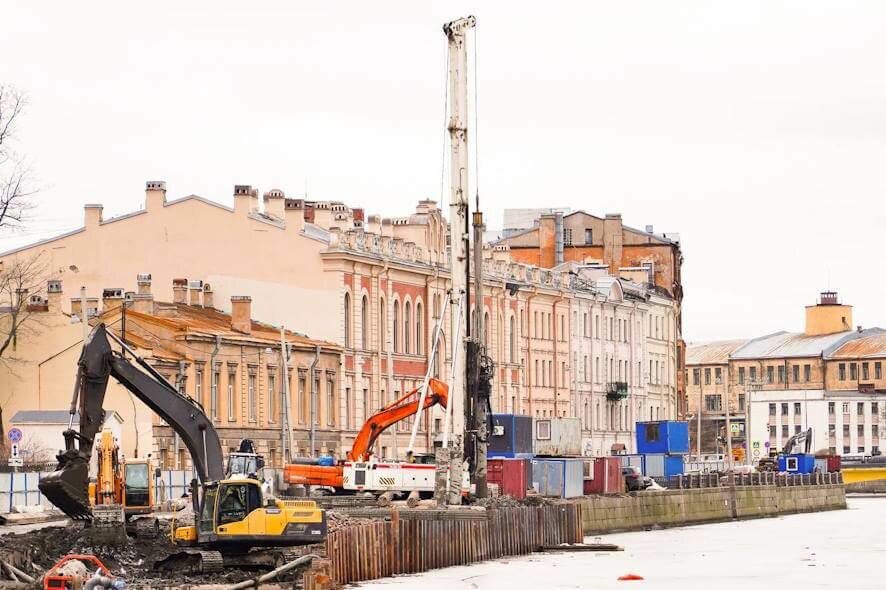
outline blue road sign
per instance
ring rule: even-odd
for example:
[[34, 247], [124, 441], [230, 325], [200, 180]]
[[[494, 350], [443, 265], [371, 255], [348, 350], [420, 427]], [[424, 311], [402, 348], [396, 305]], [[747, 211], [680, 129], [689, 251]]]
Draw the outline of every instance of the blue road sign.
[[18, 428], [13, 427], [9, 430], [7, 435], [9, 440], [14, 443], [19, 443], [22, 439], [23, 435], [22, 431]]

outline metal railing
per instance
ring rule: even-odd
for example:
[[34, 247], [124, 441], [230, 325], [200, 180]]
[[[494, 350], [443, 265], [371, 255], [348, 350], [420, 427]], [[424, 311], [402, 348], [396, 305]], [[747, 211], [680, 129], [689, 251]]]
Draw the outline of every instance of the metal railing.
[[729, 474], [707, 473], [672, 476], [668, 481], [667, 488], [672, 489], [687, 489], [710, 488], [736, 486], [772, 486], [781, 487], [844, 484], [841, 472], [801, 474], [782, 474], [771, 472], [760, 472], [747, 474]]

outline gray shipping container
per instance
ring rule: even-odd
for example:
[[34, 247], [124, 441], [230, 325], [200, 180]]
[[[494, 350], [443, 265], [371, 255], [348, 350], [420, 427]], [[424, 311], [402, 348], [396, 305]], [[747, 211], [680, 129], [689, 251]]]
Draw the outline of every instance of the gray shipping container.
[[576, 457], [581, 456], [581, 425], [580, 418], [557, 418], [541, 419], [535, 418], [534, 423], [534, 454], [540, 456], [563, 457]]
[[532, 463], [533, 479], [533, 486], [538, 493], [543, 496], [568, 498], [582, 496], [584, 492], [584, 461], [580, 459], [534, 459]]

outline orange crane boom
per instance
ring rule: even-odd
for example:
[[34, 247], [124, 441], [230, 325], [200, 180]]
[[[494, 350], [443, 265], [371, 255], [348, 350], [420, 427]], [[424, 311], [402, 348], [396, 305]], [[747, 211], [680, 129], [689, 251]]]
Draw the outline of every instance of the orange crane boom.
[[[383, 408], [366, 421], [356, 437], [352, 448], [347, 454], [347, 459], [365, 461], [372, 455], [372, 447], [379, 436], [389, 427], [423, 410], [428, 409], [439, 403], [444, 409], [448, 401], [448, 387], [444, 382], [431, 378], [428, 385], [428, 391], [421, 408], [419, 408], [419, 393], [421, 388], [416, 388]], [[325, 466], [309, 464], [287, 464], [284, 469], [284, 481], [293, 485], [298, 484], [330, 487], [341, 489], [343, 485], [343, 467], [341, 463], [331, 466]]]

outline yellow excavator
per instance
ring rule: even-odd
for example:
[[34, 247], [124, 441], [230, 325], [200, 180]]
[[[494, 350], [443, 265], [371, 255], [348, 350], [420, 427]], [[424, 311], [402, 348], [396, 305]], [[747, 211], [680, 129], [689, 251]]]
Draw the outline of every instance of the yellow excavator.
[[112, 431], [104, 430], [101, 434], [101, 440], [96, 450], [97, 460], [96, 479], [89, 483], [88, 496], [92, 511], [95, 528], [105, 528], [104, 540], [122, 539], [123, 531], [138, 537], [157, 537], [159, 533], [159, 522], [153, 514], [155, 503], [155, 486], [151, 461], [147, 459], [129, 459], [121, 458], [120, 449]]
[[[70, 409], [69, 428], [63, 433], [67, 448], [57, 456], [57, 470], [40, 481], [39, 488], [48, 500], [73, 519], [93, 522], [94, 516], [89, 500], [88, 471], [96, 436], [104, 423], [103, 404], [109, 377], [113, 377], [166, 422], [178, 435], [190, 453], [197, 478], [190, 483], [194, 517], [193, 523], [175, 527], [171, 534], [175, 542], [188, 548], [171, 555], [157, 565], [163, 569], [217, 571], [227, 567], [250, 567], [275, 566], [291, 555], [284, 551], [250, 551], [257, 547], [282, 548], [318, 543], [325, 539], [327, 528], [326, 513], [312, 501], [284, 501], [262, 495], [262, 482], [249, 474], [227, 477], [219, 436], [199, 402], [181, 393], [103, 324], [98, 324], [87, 338], [79, 360], [76, 384]], [[80, 418], [79, 431], [73, 428], [78, 411]]]

